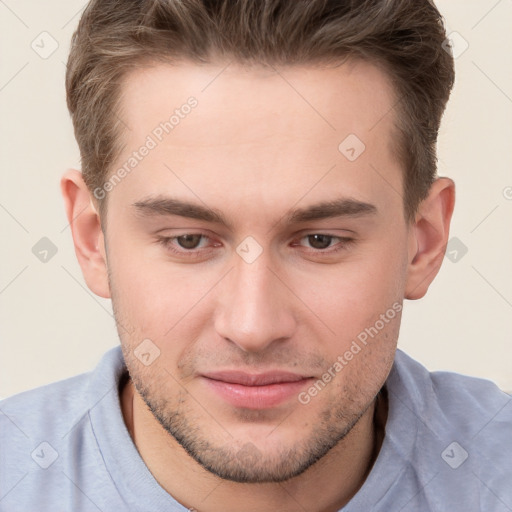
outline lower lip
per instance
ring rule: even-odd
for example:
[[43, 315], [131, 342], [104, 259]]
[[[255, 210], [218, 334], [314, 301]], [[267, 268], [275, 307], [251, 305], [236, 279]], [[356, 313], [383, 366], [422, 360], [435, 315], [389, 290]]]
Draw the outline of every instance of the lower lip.
[[304, 379], [293, 382], [286, 382], [260, 386], [248, 386], [205, 378], [206, 384], [226, 401], [236, 407], [252, 409], [262, 409], [274, 407], [293, 397], [298, 395], [305, 385], [309, 383], [312, 379]]

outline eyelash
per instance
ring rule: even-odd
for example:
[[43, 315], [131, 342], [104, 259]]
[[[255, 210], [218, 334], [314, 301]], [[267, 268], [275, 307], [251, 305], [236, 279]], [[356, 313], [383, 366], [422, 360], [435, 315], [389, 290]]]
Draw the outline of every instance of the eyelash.
[[[172, 242], [177, 239], [187, 235], [199, 235], [205, 239], [209, 240], [210, 239], [207, 235], [200, 233], [184, 233], [184, 234], [171, 237], [159, 236], [157, 238], [157, 242], [172, 253], [181, 256], [185, 255], [191, 258], [199, 258], [204, 256], [205, 251], [210, 252], [212, 248], [204, 249], [190, 249], [188, 250], [183, 248], [180, 250], [176, 249]], [[349, 247], [355, 243], [355, 239], [347, 237], [343, 237], [324, 233], [311, 233], [301, 237], [299, 241], [315, 235], [322, 235], [330, 238], [339, 240], [335, 249], [325, 248], [327, 249], [317, 249], [311, 248], [307, 251], [315, 255], [332, 255], [347, 249]], [[218, 246], [221, 244], [215, 244]], [[294, 244], [296, 247], [298, 244]]]

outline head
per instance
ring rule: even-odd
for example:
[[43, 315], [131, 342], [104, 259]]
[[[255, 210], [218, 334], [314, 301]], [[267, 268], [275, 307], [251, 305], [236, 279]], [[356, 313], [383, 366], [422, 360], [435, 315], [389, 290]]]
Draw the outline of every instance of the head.
[[[142, 2], [94, 0], [86, 8], [73, 39], [66, 80], [68, 102], [82, 159], [82, 172], [67, 172], [62, 184], [77, 253], [88, 287], [99, 296], [111, 297], [125, 359], [136, 389], [163, 427], [205, 468], [226, 479], [250, 482], [281, 481], [303, 472], [345, 439], [371, 405], [390, 371], [396, 347], [404, 298], [417, 299], [424, 295], [442, 263], [454, 200], [453, 182], [436, 177], [436, 140], [441, 119], [453, 82], [453, 60], [441, 45], [446, 37], [439, 13], [429, 0], [310, 1], [280, 0], [256, 2], [147, 0]], [[266, 406], [227, 399], [208, 375], [235, 370], [250, 374], [285, 371], [305, 379], [292, 395]]]

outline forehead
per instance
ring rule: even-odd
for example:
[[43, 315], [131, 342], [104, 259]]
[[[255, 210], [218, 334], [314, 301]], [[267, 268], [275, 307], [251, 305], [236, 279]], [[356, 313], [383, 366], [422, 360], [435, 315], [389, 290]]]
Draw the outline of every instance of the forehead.
[[[156, 64], [138, 69], [127, 76], [122, 87], [120, 116], [125, 127], [123, 135], [124, 150], [116, 162], [116, 168], [126, 163], [134, 151], [148, 144], [152, 148], [136, 164], [122, 187], [134, 198], [155, 192], [155, 188], [180, 188], [185, 195], [195, 191], [221, 198], [227, 194], [226, 182], [231, 190], [256, 200], [277, 190], [298, 198], [320, 180], [321, 184], [309, 193], [313, 198], [343, 183], [345, 194], [363, 200], [383, 189], [386, 181], [396, 193], [401, 189], [401, 169], [394, 153], [394, 92], [388, 76], [378, 67], [364, 61], [349, 61], [337, 66], [295, 66], [276, 68], [225, 63], [199, 65], [187, 62], [176, 64]], [[277, 191], [272, 200], [280, 202]]]
[[[311, 135], [315, 132], [330, 130], [339, 137], [348, 129], [355, 129], [363, 136], [385, 117], [390, 123], [394, 115], [387, 115], [394, 105], [394, 91], [388, 76], [382, 69], [366, 61], [358, 60], [349, 60], [336, 66], [317, 65], [312, 66], [264, 67], [260, 65], [244, 65], [231, 62], [200, 64], [181, 62], [173, 65], [157, 63], [136, 69], [126, 76], [122, 85], [122, 104], [123, 118], [131, 130], [141, 130], [145, 133], [151, 129], [151, 124], [141, 126], [141, 121], [165, 120], [191, 96], [197, 98], [200, 108], [201, 122], [210, 116], [215, 116], [215, 130], [191, 119], [180, 130], [185, 138], [188, 134], [187, 124], [198, 143], [202, 139], [221, 141], [227, 132], [231, 133], [238, 127], [245, 127], [236, 140], [244, 137], [250, 140], [253, 136], [246, 121], [265, 121], [265, 132], [295, 135]], [[300, 125], [290, 123], [291, 118], [300, 118], [305, 122]], [[269, 117], [273, 117], [274, 123], [268, 124]], [[179, 137], [179, 133], [173, 133], [174, 138]], [[264, 128], [256, 123], [258, 129]]]

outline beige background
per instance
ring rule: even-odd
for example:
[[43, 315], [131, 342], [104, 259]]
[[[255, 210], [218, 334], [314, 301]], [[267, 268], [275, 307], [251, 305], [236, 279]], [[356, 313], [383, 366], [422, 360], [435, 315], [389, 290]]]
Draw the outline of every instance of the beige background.
[[[93, 296], [86, 288], [75, 257], [58, 185], [60, 176], [67, 167], [79, 165], [78, 152], [65, 104], [64, 77], [69, 41], [85, 3], [81, 1], [0, 0], [0, 35], [2, 54], [0, 71], [1, 157], [0, 220], [2, 235], [0, 274], [0, 397], [93, 369], [103, 352], [118, 343], [109, 301]], [[437, 2], [451, 32], [457, 32], [455, 50], [460, 53], [466, 41], [469, 46], [456, 60], [457, 82], [444, 122], [439, 143], [440, 173], [456, 180], [458, 197], [451, 233], [468, 249], [455, 263], [446, 258], [441, 272], [424, 300], [406, 303], [399, 346], [431, 369], [447, 369], [492, 379], [505, 390], [512, 390], [512, 154], [511, 150], [512, 132], [512, 0], [444, 0]], [[36, 258], [31, 249], [44, 236], [56, 245], [58, 252], [45, 263]], [[48, 54], [57, 43], [59, 48]]]

